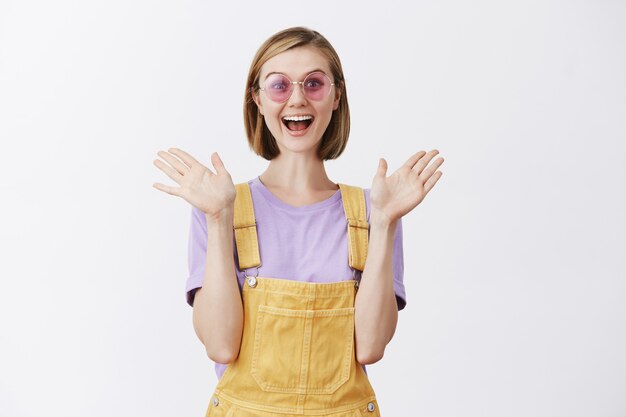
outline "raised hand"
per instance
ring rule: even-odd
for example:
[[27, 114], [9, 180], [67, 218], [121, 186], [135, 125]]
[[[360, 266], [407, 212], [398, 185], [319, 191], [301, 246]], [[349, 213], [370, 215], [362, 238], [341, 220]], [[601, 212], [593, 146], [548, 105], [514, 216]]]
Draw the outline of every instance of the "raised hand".
[[170, 165], [158, 159], [154, 160], [153, 164], [181, 186], [175, 187], [154, 183], [152, 187], [172, 195], [179, 196], [208, 215], [216, 217], [226, 210], [231, 210], [234, 204], [236, 193], [235, 187], [231, 177], [216, 151], [211, 156], [211, 161], [216, 172], [214, 173], [186, 152], [176, 148], [169, 148], [168, 152], [160, 151], [156, 153]]
[[380, 158], [377, 172], [374, 176], [370, 193], [370, 201], [372, 212], [376, 211], [376, 215], [381, 215], [389, 221], [395, 221], [409, 212], [419, 204], [433, 187], [442, 175], [437, 169], [445, 160], [441, 157], [434, 161], [430, 166], [426, 167], [435, 155], [439, 153], [438, 149], [429, 152], [420, 151], [411, 156], [398, 170], [388, 177], [386, 176], [387, 164], [384, 159]]

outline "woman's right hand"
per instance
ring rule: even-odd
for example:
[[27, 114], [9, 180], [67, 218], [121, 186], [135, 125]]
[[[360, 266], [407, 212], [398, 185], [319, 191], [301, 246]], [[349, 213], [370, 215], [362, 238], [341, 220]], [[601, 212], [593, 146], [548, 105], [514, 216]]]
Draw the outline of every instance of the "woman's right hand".
[[169, 148], [168, 152], [160, 151], [157, 154], [171, 165], [169, 165], [158, 159], [154, 159], [154, 165], [179, 184], [180, 188], [154, 183], [152, 187], [172, 195], [179, 196], [209, 216], [217, 218], [226, 211], [233, 209], [236, 195], [235, 187], [230, 175], [216, 152], [211, 155], [211, 161], [215, 169], [215, 173], [187, 153], [177, 148]]

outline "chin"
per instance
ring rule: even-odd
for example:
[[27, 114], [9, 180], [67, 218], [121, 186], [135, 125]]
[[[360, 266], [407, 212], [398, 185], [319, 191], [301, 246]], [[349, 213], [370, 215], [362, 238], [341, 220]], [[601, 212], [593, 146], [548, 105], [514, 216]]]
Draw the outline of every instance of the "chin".
[[312, 152], [316, 151], [321, 141], [321, 138], [315, 141], [313, 141], [305, 137], [300, 138], [294, 137], [285, 137], [284, 134], [280, 141], [276, 141], [281, 152], [287, 151], [297, 153], [305, 153]]
[[311, 144], [287, 144], [289, 145], [283, 144], [279, 144], [279, 148], [281, 151], [281, 153], [286, 151], [296, 153], [307, 153], [316, 151], [319, 143], [319, 141]]

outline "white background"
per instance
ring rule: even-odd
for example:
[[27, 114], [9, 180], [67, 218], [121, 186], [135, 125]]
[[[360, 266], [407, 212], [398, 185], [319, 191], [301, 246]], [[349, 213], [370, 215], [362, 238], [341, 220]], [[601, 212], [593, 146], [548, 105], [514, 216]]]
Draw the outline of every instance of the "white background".
[[473, 417], [617, 417], [626, 415], [626, 183], [626, 3], [622, 1], [523, 1], [315, 2], [89, 1], [0, 1], [0, 211], [0, 415], [10, 417], [203, 416], [216, 382], [213, 366], [192, 329], [191, 309], [184, 300], [190, 205], [151, 187], [153, 182], [174, 183], [152, 164], [157, 152], [176, 145], [208, 164], [210, 153], [217, 150], [237, 183], [262, 173], [268, 163], [248, 150], [242, 119], [243, 90], [248, 67], [257, 48], [271, 34], [290, 26], [304, 25], [322, 32], [337, 49], [345, 69], [353, 126], [346, 153], [326, 166], [332, 180], [369, 188], [379, 157], [387, 158], [390, 174], [416, 150], [437, 148], [445, 158], [443, 177], [420, 206], [403, 218], [407, 304], [383, 360], [368, 369], [384, 416]]

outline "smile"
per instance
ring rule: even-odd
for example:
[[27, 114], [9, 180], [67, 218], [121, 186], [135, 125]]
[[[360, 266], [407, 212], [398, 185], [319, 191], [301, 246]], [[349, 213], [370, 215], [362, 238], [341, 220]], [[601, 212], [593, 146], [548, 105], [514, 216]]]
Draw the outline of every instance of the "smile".
[[312, 115], [287, 115], [289, 116], [284, 116], [281, 120], [286, 127], [290, 133], [292, 133], [297, 136], [299, 136], [305, 133], [313, 122], [314, 118]]

